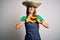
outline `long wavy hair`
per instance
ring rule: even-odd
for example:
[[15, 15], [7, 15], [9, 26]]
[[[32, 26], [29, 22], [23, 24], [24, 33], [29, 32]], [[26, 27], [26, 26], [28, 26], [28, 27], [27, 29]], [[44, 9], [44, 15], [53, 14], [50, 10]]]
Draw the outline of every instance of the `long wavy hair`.
[[[27, 7], [26, 14], [28, 18], [29, 15], [29, 7]], [[36, 9], [35, 9], [32, 16], [36, 16]], [[34, 6], [34, 8], [35, 8], [35, 7]]]

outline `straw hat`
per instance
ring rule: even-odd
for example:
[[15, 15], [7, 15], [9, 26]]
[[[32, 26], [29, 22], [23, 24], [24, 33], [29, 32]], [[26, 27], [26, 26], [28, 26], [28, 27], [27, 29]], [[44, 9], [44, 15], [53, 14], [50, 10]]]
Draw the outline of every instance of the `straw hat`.
[[29, 1], [23, 1], [22, 4], [27, 7], [29, 6], [33, 6], [37, 8], [38, 7], [42, 4], [40, 3]]

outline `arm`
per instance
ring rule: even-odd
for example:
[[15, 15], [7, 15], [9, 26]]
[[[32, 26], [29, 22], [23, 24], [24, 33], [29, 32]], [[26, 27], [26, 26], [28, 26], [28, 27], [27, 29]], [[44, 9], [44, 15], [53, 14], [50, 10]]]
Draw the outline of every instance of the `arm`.
[[20, 28], [25, 22], [18, 22], [16, 25], [16, 29]]
[[19, 21], [16, 25], [16, 29], [20, 28], [25, 22], [26, 18], [26, 16], [22, 16]]
[[48, 28], [48, 23], [45, 22], [47, 21], [44, 21], [40, 23], [46, 28]]

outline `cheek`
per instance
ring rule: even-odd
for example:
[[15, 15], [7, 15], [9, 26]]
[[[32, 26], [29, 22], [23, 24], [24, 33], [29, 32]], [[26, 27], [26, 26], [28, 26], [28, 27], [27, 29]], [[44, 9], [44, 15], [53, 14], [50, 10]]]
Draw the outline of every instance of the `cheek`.
[[34, 11], [36, 9], [31, 9]]
[[33, 9], [29, 8], [29, 12], [30, 11]]
[[30, 9], [29, 11], [34, 11], [34, 9]]

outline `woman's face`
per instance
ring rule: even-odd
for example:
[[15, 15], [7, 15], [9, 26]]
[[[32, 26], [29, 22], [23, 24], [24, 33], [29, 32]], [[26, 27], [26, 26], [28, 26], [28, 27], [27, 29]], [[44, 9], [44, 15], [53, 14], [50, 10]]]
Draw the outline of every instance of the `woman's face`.
[[32, 15], [35, 10], [35, 8], [33, 7], [29, 7], [29, 11], [28, 9], [29, 13], [32, 13]]

